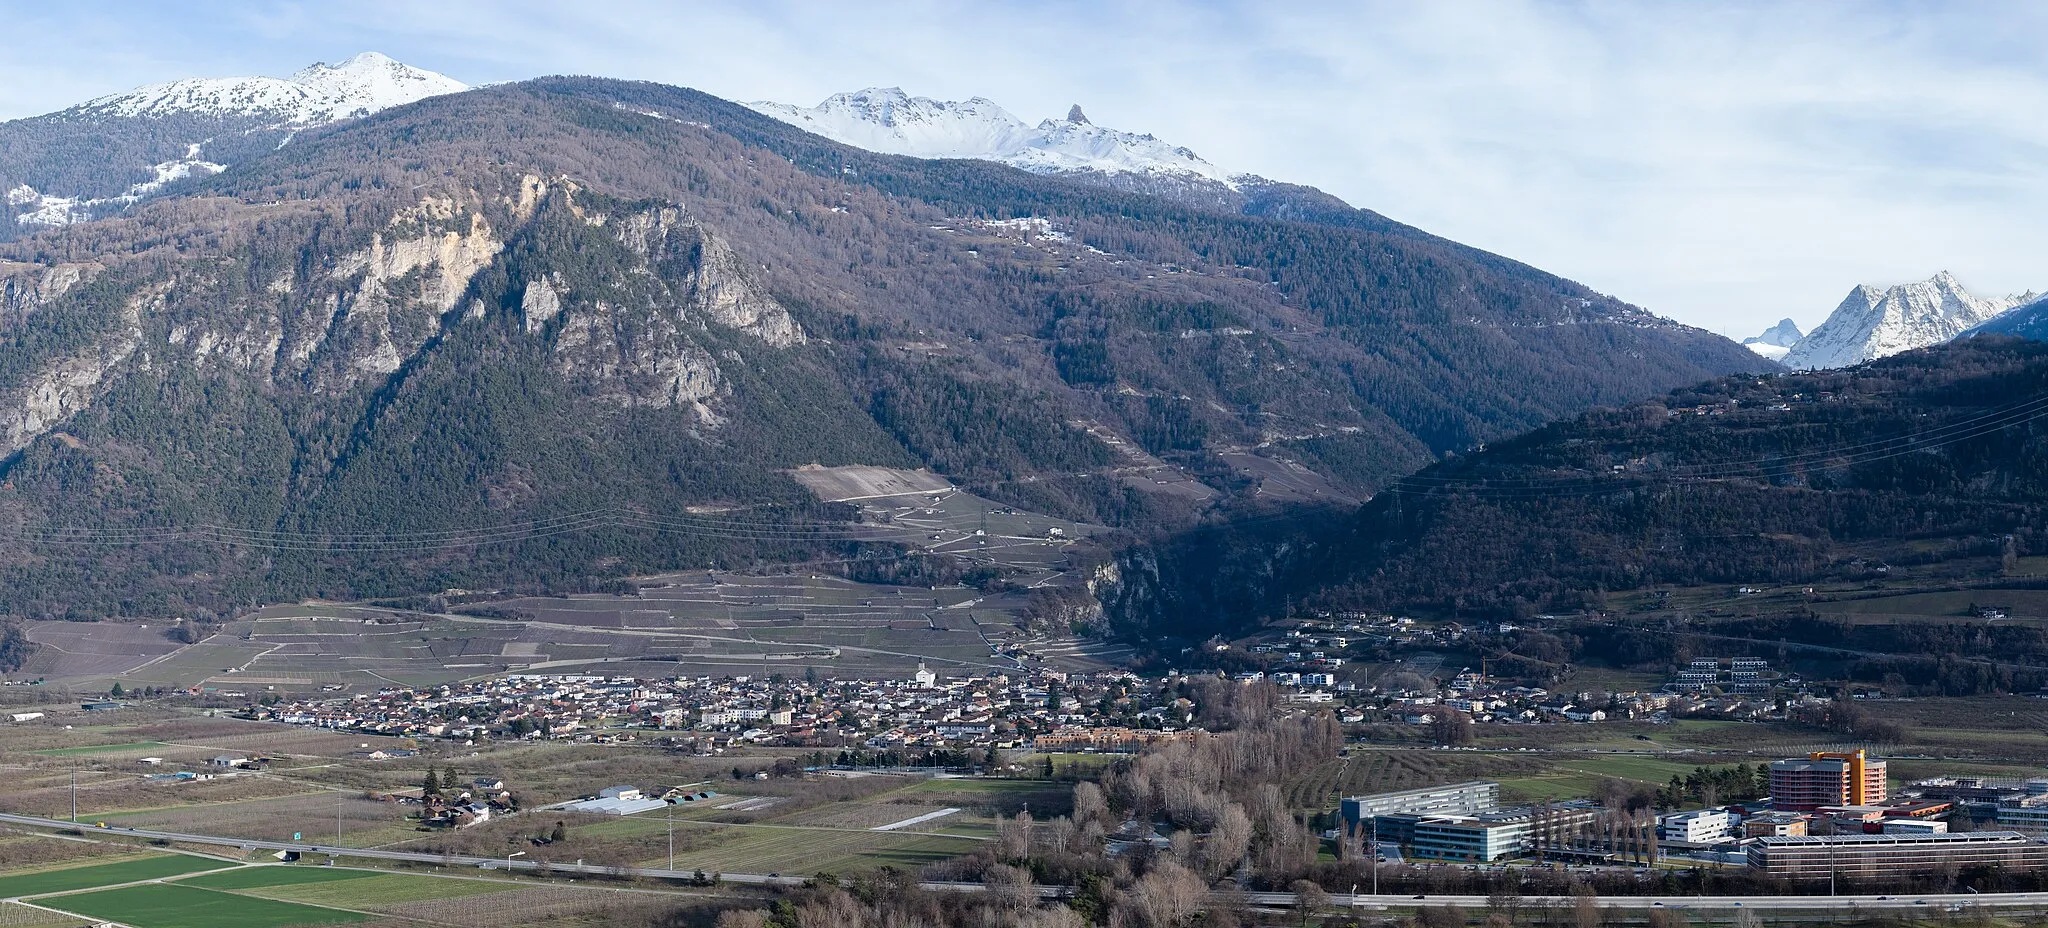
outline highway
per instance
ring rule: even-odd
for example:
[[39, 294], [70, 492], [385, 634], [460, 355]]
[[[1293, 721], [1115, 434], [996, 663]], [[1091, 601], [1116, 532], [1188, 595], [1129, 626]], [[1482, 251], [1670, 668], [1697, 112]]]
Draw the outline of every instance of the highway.
[[[2009, 914], [2048, 913], [2048, 892], [1987, 894], [1910, 894], [1879, 896], [1610, 896], [1594, 898], [1595, 904], [1603, 908], [1641, 911], [1659, 909], [1730, 912], [1741, 909], [1814, 916], [1888, 909], [1930, 913], [1969, 910]], [[276, 851], [485, 869], [683, 881], [691, 880], [697, 871], [538, 862], [524, 858], [481, 857], [227, 837], [121, 827], [104, 829], [57, 819], [0, 813], [0, 823], [48, 829], [75, 829], [87, 832], [250, 850]], [[1452, 905], [1469, 910], [1485, 909], [1491, 902], [1485, 895], [1386, 895], [1330, 893], [1331, 906], [1373, 910]], [[1295, 907], [1300, 901], [1292, 892], [1250, 892], [1214, 895], [1214, 902], [1237, 901], [1261, 907]], [[768, 886], [800, 886], [806, 878], [800, 876], [722, 872], [719, 879], [732, 883]], [[1569, 909], [1578, 903], [1574, 897], [1527, 896], [1519, 901], [1524, 908], [1548, 906]], [[928, 890], [978, 892], [984, 888], [980, 883], [928, 882], [919, 885]], [[1063, 898], [1071, 889], [1063, 886], [1041, 886], [1038, 891], [1043, 898]]]

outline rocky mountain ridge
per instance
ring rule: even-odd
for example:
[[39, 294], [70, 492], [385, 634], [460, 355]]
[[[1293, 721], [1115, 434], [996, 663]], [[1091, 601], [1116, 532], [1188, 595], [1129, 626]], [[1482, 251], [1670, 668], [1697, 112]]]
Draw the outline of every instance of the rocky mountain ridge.
[[1950, 273], [1943, 271], [1925, 281], [1882, 288], [1862, 284], [1854, 289], [1824, 322], [1793, 345], [1781, 361], [1788, 366], [1800, 370], [1839, 368], [1949, 341], [1960, 334], [2034, 298], [2032, 293], [1996, 298], [1982, 298], [1969, 293]]
[[1131, 133], [1094, 125], [1076, 104], [1063, 119], [1046, 119], [1032, 127], [985, 97], [951, 102], [911, 95], [892, 87], [837, 94], [810, 108], [763, 101], [747, 104], [757, 111], [822, 136], [871, 151], [925, 158], [965, 158], [993, 161], [1040, 174], [1159, 175], [1238, 188], [1232, 175], [1185, 149], [1147, 134]]

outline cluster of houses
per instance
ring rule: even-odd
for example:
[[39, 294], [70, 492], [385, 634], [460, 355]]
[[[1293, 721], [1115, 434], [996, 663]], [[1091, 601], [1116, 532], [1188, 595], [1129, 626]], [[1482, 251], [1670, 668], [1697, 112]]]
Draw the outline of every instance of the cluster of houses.
[[922, 665], [908, 679], [850, 680], [769, 676], [683, 677], [661, 680], [585, 675], [515, 675], [492, 680], [418, 688], [390, 688], [349, 697], [277, 702], [245, 709], [248, 717], [365, 734], [466, 740], [558, 738], [601, 742], [658, 738], [707, 753], [742, 745], [892, 749], [948, 747], [985, 749], [1027, 747], [1039, 741], [1059, 750], [1132, 750], [1189, 728], [1195, 706], [1175, 693], [1174, 678], [1147, 681], [1125, 671], [1073, 675], [1050, 670], [947, 677]]

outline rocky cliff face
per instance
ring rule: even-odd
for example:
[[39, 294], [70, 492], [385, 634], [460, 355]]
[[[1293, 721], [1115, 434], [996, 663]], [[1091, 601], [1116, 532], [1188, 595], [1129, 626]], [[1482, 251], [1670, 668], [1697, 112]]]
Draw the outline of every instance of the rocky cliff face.
[[[744, 261], [724, 239], [671, 204], [609, 216], [572, 182], [527, 177], [514, 195], [493, 203], [476, 194], [428, 196], [371, 232], [367, 246], [341, 254], [310, 275], [287, 269], [258, 289], [236, 289], [219, 261], [191, 262], [141, 284], [121, 303], [120, 319], [87, 345], [44, 362], [17, 388], [0, 393], [0, 447], [14, 452], [92, 404], [123, 371], [178, 365], [227, 368], [267, 382], [276, 390], [334, 396], [379, 389], [454, 327], [489, 324], [495, 312], [471, 287], [485, 270], [526, 279], [509, 311], [522, 335], [544, 345], [552, 367], [596, 400], [624, 407], [688, 408], [707, 426], [723, 421], [715, 406], [726, 381], [711, 350], [728, 331], [779, 349], [803, 344], [807, 337], [786, 309], [752, 282]], [[19, 320], [62, 298], [98, 269], [93, 264], [0, 265], [0, 318]], [[574, 248], [608, 250], [616, 273], [593, 275], [563, 268]], [[540, 244], [565, 229], [588, 237], [566, 250]], [[518, 225], [503, 235], [484, 215], [494, 207]], [[508, 241], [526, 243], [516, 256], [508, 253]]]
[[25, 385], [0, 394], [0, 449], [12, 454], [90, 404], [101, 394], [112, 375], [135, 356], [143, 338], [142, 319], [161, 309], [169, 287], [160, 285], [142, 289], [123, 301], [119, 322], [111, 333], [86, 350], [61, 359], [36, 372]]
[[0, 261], [0, 321], [11, 322], [18, 321], [49, 301], [56, 299], [98, 270], [96, 265], [81, 263], [64, 263], [51, 266]]

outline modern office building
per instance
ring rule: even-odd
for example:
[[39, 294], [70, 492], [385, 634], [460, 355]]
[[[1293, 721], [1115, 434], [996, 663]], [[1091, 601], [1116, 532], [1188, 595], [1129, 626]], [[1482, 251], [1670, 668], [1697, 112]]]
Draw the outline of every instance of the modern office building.
[[1871, 834], [1760, 838], [1748, 848], [1748, 866], [1769, 876], [1799, 881], [1838, 879], [1863, 880], [1976, 866], [1996, 866], [2008, 871], [2031, 871], [2048, 867], [2048, 843], [2013, 831], [1955, 834]]
[[1705, 844], [1718, 842], [1731, 838], [1732, 816], [1724, 809], [1705, 809], [1664, 815], [1658, 818], [1658, 836], [1660, 840]]
[[1869, 806], [1883, 804], [1887, 795], [1887, 766], [1884, 760], [1869, 758], [1863, 749], [1847, 753], [1816, 752], [1803, 759], [1786, 759], [1773, 762], [1770, 767], [1770, 789], [1772, 808], [1781, 811], [1809, 811], [1825, 806]]
[[1495, 811], [1499, 808], [1499, 783], [1490, 781], [1468, 781], [1453, 784], [1345, 798], [1341, 800], [1340, 811], [1345, 827], [1350, 828], [1380, 816], [1398, 814], [1472, 816]]
[[2028, 797], [2027, 799], [2002, 802], [1996, 807], [1996, 828], [2032, 835], [2048, 835], [2048, 804], [2039, 797]]
[[1377, 841], [1401, 845], [1409, 857], [1420, 859], [1486, 862], [1525, 855], [1540, 846], [1565, 846], [1595, 820], [1600, 810], [1591, 802], [1581, 802], [1538, 808], [1523, 808], [1468, 815], [1394, 813], [1374, 817]]

